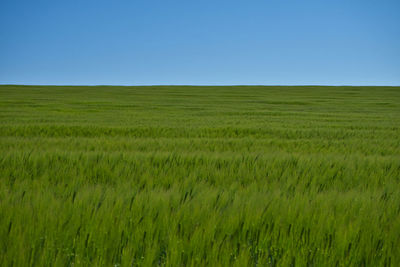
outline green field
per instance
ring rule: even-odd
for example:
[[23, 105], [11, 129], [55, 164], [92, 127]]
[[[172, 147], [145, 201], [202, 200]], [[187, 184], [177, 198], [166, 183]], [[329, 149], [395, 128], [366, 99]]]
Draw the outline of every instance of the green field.
[[0, 266], [397, 266], [400, 262], [400, 87], [274, 87], [252, 86], [222, 87], [161, 86], [145, 87], [106, 87], [5, 86], [0, 86]]

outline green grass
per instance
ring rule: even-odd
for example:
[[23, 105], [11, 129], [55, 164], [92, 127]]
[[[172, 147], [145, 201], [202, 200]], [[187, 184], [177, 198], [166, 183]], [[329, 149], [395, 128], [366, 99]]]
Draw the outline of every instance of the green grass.
[[188, 87], [184, 86], [146, 87], [105, 87], [0, 86], [0, 266], [309, 266], [397, 266], [400, 261], [400, 87]]

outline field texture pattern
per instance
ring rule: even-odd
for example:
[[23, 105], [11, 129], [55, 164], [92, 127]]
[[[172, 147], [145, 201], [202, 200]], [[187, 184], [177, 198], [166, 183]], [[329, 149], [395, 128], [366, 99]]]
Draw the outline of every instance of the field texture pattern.
[[397, 266], [400, 262], [400, 87], [191, 87], [187, 86], [105, 87], [0, 86], [0, 266]]

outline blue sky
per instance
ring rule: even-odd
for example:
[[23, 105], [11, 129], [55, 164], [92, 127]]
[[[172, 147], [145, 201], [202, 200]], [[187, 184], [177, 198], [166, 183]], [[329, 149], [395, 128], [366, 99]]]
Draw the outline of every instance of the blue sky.
[[171, 1], [167, 0], [119, 1], [61, 1], [35, 1], [1, 0], [0, 8], [0, 84], [100, 84], [141, 85], [164, 84], [222, 85], [235, 84], [296, 85], [301, 84], [342, 85], [400, 85], [400, 0], [394, 0], [334, 0], [257, 0], [237, 1], [199, 0]]

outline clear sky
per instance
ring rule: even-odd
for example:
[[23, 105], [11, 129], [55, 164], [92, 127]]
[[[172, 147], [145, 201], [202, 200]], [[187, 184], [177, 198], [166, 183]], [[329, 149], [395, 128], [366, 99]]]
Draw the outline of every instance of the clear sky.
[[293, 85], [300, 84], [343, 85], [400, 85], [400, 0], [245, 0], [241, 1], [207, 0], [189, 0], [175, 1], [167, 0], [119, 1], [53, 0], [49, 1], [35, 0], [0, 0], [0, 84], [111, 84], [132, 85], [173, 84], [214, 85], [237, 84]]

